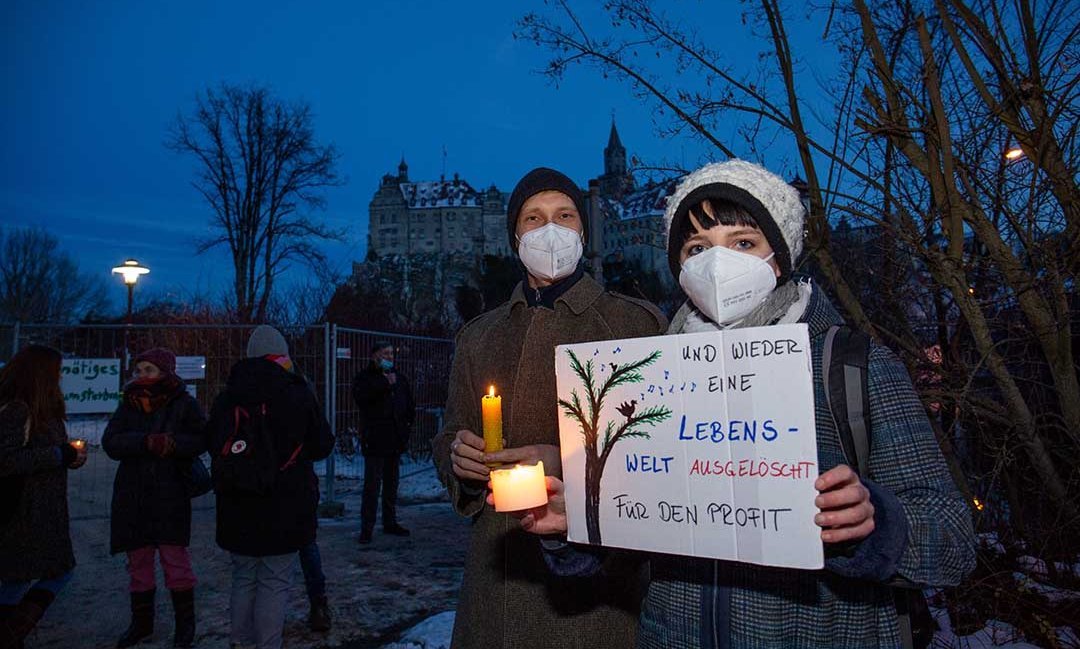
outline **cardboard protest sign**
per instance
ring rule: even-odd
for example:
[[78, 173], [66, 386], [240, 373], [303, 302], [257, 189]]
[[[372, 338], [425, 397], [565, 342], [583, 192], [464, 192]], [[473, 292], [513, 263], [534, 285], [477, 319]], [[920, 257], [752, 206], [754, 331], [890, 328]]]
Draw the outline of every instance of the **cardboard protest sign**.
[[61, 369], [61, 389], [64, 395], [66, 411], [70, 414], [103, 413], [113, 413], [119, 404], [120, 396], [120, 359], [63, 359]]
[[808, 330], [804, 323], [706, 333], [564, 345], [555, 348], [560, 418], [560, 438], [570, 541], [787, 567], [814, 569], [824, 566], [820, 529], [813, 523], [818, 471], [811, 357]]

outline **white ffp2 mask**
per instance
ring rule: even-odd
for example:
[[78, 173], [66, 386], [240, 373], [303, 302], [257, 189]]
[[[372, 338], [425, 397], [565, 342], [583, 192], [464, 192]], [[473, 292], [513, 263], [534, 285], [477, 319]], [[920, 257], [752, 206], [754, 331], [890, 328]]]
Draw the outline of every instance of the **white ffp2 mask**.
[[697, 308], [715, 323], [722, 325], [730, 324], [743, 318], [763, 302], [776, 286], [777, 279], [774, 270], [767, 262], [773, 255], [763, 259], [752, 254], [739, 252], [720, 246], [714, 246], [688, 259], [682, 264], [679, 283]]
[[528, 232], [519, 238], [518, 254], [523, 264], [530, 274], [549, 281], [556, 281], [572, 274], [583, 254], [582, 236], [572, 229], [552, 223]]

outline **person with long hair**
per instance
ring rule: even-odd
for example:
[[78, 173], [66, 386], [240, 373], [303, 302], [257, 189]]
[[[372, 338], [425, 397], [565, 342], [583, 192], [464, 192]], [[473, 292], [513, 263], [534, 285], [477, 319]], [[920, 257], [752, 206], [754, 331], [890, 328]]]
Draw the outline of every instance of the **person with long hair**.
[[102, 438], [102, 445], [109, 457], [119, 461], [114, 485], [111, 514], [111, 549], [113, 553], [126, 552], [130, 582], [131, 623], [118, 641], [117, 648], [133, 646], [152, 635], [154, 626], [155, 554], [159, 557], [173, 604], [175, 621], [174, 647], [192, 647], [195, 639], [194, 575], [188, 550], [191, 531], [191, 507], [189, 489], [192, 463], [205, 449], [204, 431], [206, 418], [201, 407], [176, 374], [176, 358], [171, 350], [156, 347], [140, 353], [135, 359], [132, 379], [124, 388], [123, 400], [113, 415]]
[[76, 564], [70, 537], [67, 492], [67, 470], [81, 467], [86, 461], [86, 448], [77, 448], [68, 442], [64, 401], [60, 386], [62, 356], [56, 349], [31, 344], [17, 353], [0, 371], [0, 538], [0, 649], [19, 649], [69, 579]]

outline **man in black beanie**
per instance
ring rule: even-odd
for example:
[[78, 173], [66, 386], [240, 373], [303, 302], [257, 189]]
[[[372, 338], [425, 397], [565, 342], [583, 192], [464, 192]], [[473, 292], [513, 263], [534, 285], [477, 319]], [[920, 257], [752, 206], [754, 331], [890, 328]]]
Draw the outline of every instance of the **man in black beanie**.
[[[475, 518], [452, 640], [455, 649], [498, 646], [561, 647], [568, 636], [597, 649], [634, 646], [642, 582], [638, 566], [612, 572], [576, 589], [560, 589], [557, 602], [551, 595], [551, 576], [543, 563], [536, 538], [521, 532], [517, 519], [495, 511], [484, 503], [489, 464], [535, 463], [542, 459], [546, 473], [561, 477], [553, 348], [563, 343], [656, 335], [666, 330], [666, 319], [652, 304], [607, 292], [582, 270], [581, 262], [588, 215], [582, 193], [573, 181], [554, 169], [538, 168], [525, 175], [512, 192], [507, 209], [508, 238], [524, 269], [524, 278], [513, 291], [509, 301], [469, 322], [458, 335], [443, 429], [433, 442], [433, 458], [458, 514]], [[503, 399], [505, 450], [486, 452], [481, 431], [480, 395], [492, 384]]]

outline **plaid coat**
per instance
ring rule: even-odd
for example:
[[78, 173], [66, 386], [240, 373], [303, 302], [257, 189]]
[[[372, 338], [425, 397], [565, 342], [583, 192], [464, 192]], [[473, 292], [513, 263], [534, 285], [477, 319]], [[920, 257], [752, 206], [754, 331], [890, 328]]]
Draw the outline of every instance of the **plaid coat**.
[[[738, 648], [837, 649], [900, 646], [897, 618], [890, 589], [882, 583], [897, 574], [920, 585], [943, 586], [958, 584], [974, 568], [974, 536], [969, 509], [951, 479], [929, 423], [904, 366], [889, 350], [876, 344], [871, 347], [868, 373], [871, 447], [868, 486], [875, 509], [876, 531], [859, 544], [853, 557], [828, 557], [823, 571], [803, 571], [659, 554], [651, 557], [652, 579], [641, 613], [638, 646], [649, 649], [733, 647]], [[819, 463], [822, 473], [844, 461], [837, 431], [832, 420], [822, 382], [822, 352], [825, 333], [832, 324], [843, 324], [839, 314], [816, 286], [802, 320], [808, 323], [812, 346]]]

